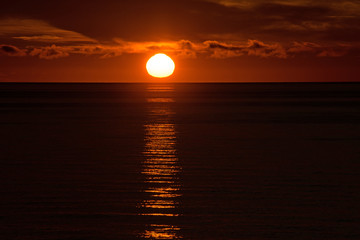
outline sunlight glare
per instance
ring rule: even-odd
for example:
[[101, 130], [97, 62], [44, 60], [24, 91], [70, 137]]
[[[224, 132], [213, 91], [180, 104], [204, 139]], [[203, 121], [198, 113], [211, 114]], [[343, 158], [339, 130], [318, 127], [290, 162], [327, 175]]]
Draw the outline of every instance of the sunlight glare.
[[175, 65], [172, 59], [168, 56], [164, 54], [160, 53], [158, 53], [151, 57], [148, 61], [146, 65], [147, 72], [151, 75], [151, 76], [159, 78], [164, 78], [169, 76], [173, 74], [175, 67]]

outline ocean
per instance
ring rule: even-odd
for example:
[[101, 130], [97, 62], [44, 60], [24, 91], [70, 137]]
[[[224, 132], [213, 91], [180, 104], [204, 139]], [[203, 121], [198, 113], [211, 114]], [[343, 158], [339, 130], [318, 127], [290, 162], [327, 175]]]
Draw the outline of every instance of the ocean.
[[175, 239], [360, 239], [360, 83], [260, 83], [126, 84], [0, 83], [0, 182], [0, 239], [50, 240]]

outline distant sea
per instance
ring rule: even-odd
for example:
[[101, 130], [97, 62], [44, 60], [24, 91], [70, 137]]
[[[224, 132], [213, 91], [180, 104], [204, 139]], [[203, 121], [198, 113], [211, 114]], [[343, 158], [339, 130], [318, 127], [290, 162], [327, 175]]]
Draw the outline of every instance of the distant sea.
[[49, 84], [0, 83], [0, 240], [52, 240], [179, 239], [340, 239], [360, 239], [360, 83], [261, 83], [217, 84]]

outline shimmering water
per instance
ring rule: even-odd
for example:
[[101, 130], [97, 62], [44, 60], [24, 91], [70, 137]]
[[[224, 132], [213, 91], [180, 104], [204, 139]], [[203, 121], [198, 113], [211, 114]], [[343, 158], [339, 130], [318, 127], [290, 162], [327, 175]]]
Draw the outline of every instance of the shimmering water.
[[[167, 95], [175, 90], [172, 86], [164, 85], [149, 85], [145, 91], [149, 94], [146, 100], [148, 103], [147, 113], [148, 119], [144, 125], [145, 131], [144, 139], [145, 145], [143, 168], [142, 174], [146, 177], [144, 183], [145, 188], [143, 191], [148, 194], [142, 201], [140, 208], [140, 214], [154, 217], [167, 217], [170, 218], [177, 217], [181, 214], [178, 209], [181, 195], [181, 182], [178, 175], [181, 171], [181, 167], [178, 162], [176, 143], [176, 131], [173, 119], [175, 113], [168, 104], [175, 100]], [[140, 236], [144, 238], [165, 239], [177, 239], [181, 238], [179, 226], [169, 224], [166, 218], [163, 219], [160, 223], [148, 224], [145, 230]]]
[[1, 138], [0, 239], [222, 239], [360, 239], [359, 194], [360, 180], [360, 84], [329, 84], [304, 83], [300, 84], [0, 84], [0, 126]]

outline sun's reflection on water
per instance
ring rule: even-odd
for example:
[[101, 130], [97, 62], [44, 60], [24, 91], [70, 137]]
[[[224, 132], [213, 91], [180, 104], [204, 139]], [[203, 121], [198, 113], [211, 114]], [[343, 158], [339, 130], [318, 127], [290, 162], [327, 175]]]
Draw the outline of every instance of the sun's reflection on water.
[[142, 173], [145, 177], [145, 186], [144, 193], [146, 193], [146, 197], [139, 206], [141, 209], [141, 215], [148, 216], [155, 218], [153, 223], [149, 223], [141, 237], [153, 239], [178, 239], [182, 237], [179, 235], [180, 227], [168, 224], [170, 219], [179, 216], [177, 209], [179, 204], [180, 190], [179, 173], [181, 172], [181, 168], [178, 163], [176, 147], [176, 133], [175, 126], [171, 119], [175, 113], [171, 110], [170, 105], [174, 101], [170, 94], [174, 90], [171, 86], [165, 85], [152, 85], [146, 90], [149, 95], [147, 101], [149, 106], [148, 113], [148, 121], [144, 124], [145, 134], [144, 139], [145, 143], [143, 168]]
[[154, 224], [150, 225], [150, 230], [146, 230], [144, 236], [144, 237], [148, 238], [157, 239], [179, 239], [177, 233], [180, 229], [180, 228], [168, 225], [161, 225]]

